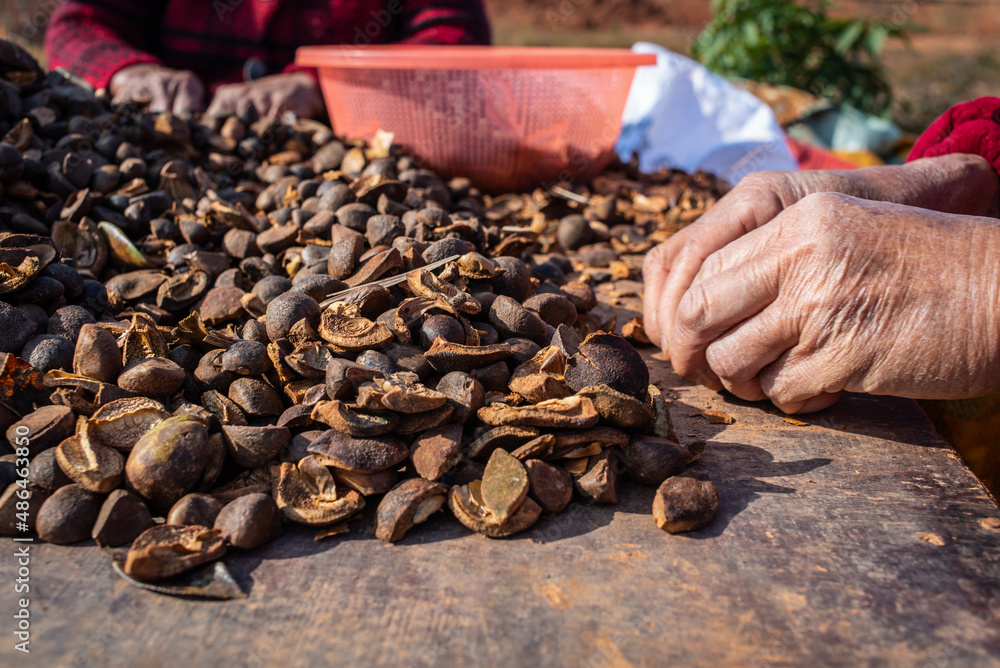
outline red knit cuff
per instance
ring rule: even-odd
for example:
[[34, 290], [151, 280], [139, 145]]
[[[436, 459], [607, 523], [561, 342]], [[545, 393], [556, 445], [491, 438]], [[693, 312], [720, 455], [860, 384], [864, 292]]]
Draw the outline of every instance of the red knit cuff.
[[1000, 98], [985, 97], [972, 101], [954, 106], [939, 118], [920, 136], [910, 153], [908, 161], [926, 157], [933, 157], [958, 153], [974, 154], [983, 157], [1000, 175]]

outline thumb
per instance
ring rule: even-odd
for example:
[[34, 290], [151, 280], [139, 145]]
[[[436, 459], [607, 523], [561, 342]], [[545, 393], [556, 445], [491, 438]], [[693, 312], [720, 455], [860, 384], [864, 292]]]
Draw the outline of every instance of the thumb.
[[176, 88], [173, 100], [172, 109], [174, 113], [179, 113], [189, 111], [201, 111], [204, 107], [204, 86], [198, 77], [192, 74], [186, 74], [175, 77], [176, 83]]

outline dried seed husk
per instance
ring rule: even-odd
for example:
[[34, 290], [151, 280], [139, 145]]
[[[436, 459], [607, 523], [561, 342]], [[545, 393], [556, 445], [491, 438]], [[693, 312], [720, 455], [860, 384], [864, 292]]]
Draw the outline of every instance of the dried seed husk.
[[245, 468], [259, 468], [276, 458], [283, 448], [290, 442], [291, 434], [287, 428], [278, 426], [250, 426], [226, 425], [222, 427], [228, 453], [236, 463]]
[[494, 403], [479, 410], [477, 415], [485, 423], [496, 426], [521, 426], [551, 428], [583, 428], [593, 426], [600, 419], [590, 399], [584, 397], [572, 396], [566, 398], [543, 401], [535, 405], [515, 407]]
[[333, 468], [331, 472], [337, 484], [356, 491], [363, 496], [368, 496], [387, 493], [398, 481], [398, 475], [395, 470], [391, 469], [374, 473], [360, 473]]
[[63, 441], [56, 449], [56, 459], [63, 472], [82, 488], [93, 493], [104, 494], [116, 488], [123, 480], [124, 461], [122, 456], [117, 450], [97, 444], [92, 444], [76, 435]]
[[328, 430], [310, 444], [307, 450], [325, 465], [360, 473], [373, 473], [385, 470], [401, 464], [409, 455], [409, 450], [401, 440], [393, 436], [385, 436], [374, 438], [355, 438], [335, 430]]
[[43, 266], [39, 257], [34, 251], [26, 248], [0, 248], [0, 294], [8, 293], [22, 288], [40, 271]]
[[148, 529], [136, 538], [128, 552], [123, 572], [135, 579], [148, 582], [164, 579], [192, 569], [201, 564], [219, 559], [223, 556], [226, 550], [226, 545], [219, 531], [203, 526], [187, 526], [159, 525]]
[[244, 495], [256, 492], [267, 492], [272, 490], [272, 476], [267, 468], [259, 468], [246, 471], [224, 485], [211, 490], [211, 497], [224, 504]]
[[155, 397], [170, 397], [178, 390], [183, 383], [186, 376], [184, 370], [170, 359], [155, 357], [150, 359], [136, 360], [127, 365], [118, 377], [117, 384], [124, 390], [140, 395], [147, 395]]
[[645, 433], [651, 426], [655, 418], [654, 412], [647, 403], [632, 396], [617, 391], [607, 385], [598, 385], [584, 388], [578, 391], [576, 395], [588, 397], [593, 403], [601, 419], [616, 427], [631, 432]]
[[425, 432], [418, 437], [411, 446], [411, 457], [415, 470], [419, 476], [427, 480], [436, 481], [457, 464], [461, 457], [462, 441], [462, 426], [457, 424], [449, 424]]
[[252, 493], [238, 498], [225, 506], [218, 515], [213, 526], [231, 546], [242, 549], [251, 549], [275, 539], [281, 535], [283, 530], [282, 515], [271, 495], [261, 493]]
[[434, 370], [440, 373], [447, 373], [457, 371], [466, 372], [507, 359], [513, 352], [512, 348], [507, 344], [502, 343], [484, 346], [468, 346], [449, 342], [439, 337], [426, 353], [425, 358]]
[[561, 351], [557, 348], [551, 346], [542, 349], [529, 360], [516, 368], [508, 384], [510, 390], [517, 393], [532, 403], [539, 403], [546, 400], [566, 398], [574, 393], [563, 383], [563, 374], [565, 367], [565, 359]]
[[73, 361], [73, 373], [80, 375], [87, 376], [106, 383], [115, 383], [123, 368], [121, 352], [113, 335], [103, 328], [94, 323], [87, 323], [81, 329], [77, 341]]
[[40, 539], [50, 543], [63, 544], [76, 543], [90, 538], [90, 532], [101, 509], [101, 497], [77, 484], [70, 484], [59, 489], [46, 499], [39, 509], [35, 523], [35, 528]]
[[599, 426], [588, 429], [570, 430], [555, 432], [556, 442], [550, 458], [554, 459], [563, 457], [572, 452], [595, 443], [603, 448], [614, 446], [623, 446], [629, 441], [629, 435], [612, 427]]
[[620, 450], [626, 473], [631, 480], [643, 484], [660, 484], [669, 477], [679, 474], [693, 458], [688, 448], [672, 441], [652, 436], [633, 436], [627, 445]]
[[489, 323], [496, 328], [503, 338], [518, 337], [524, 337], [536, 341], [542, 341], [546, 334], [546, 325], [537, 314], [523, 307], [517, 301], [506, 295], [498, 295], [489, 308]]
[[63, 406], [42, 406], [10, 425], [6, 431], [7, 442], [29, 448], [29, 457], [37, 456], [42, 451], [55, 446], [65, 439], [73, 435], [76, 423], [76, 419], [71, 409]]
[[485, 462], [491, 456], [494, 450], [501, 448], [507, 451], [511, 451], [540, 435], [540, 431], [529, 427], [511, 426], [500, 426], [486, 431], [470, 444], [468, 450], [468, 457]]
[[504, 524], [496, 523], [492, 516], [475, 497], [478, 496], [478, 481], [464, 485], [452, 487], [448, 499], [449, 506], [458, 521], [471, 530], [491, 538], [501, 538], [510, 536], [530, 528], [541, 514], [541, 507], [530, 498], [526, 498], [520, 505], [515, 513]]
[[166, 518], [166, 524], [181, 526], [190, 525], [212, 526], [223, 507], [223, 503], [212, 496], [198, 493], [190, 493], [180, 498], [170, 509]]
[[443, 425], [449, 422], [452, 416], [453, 410], [451, 404], [445, 404], [436, 409], [419, 413], [401, 414], [394, 433], [401, 435], [409, 435], [423, 432]]
[[655, 417], [650, 433], [655, 436], [676, 442], [680, 442], [675, 432], [669, 410], [668, 404], [659, 388], [651, 384], [648, 389], [651, 404]]
[[701, 529], [711, 523], [717, 511], [719, 502], [718, 493], [714, 484], [703, 475], [697, 476], [682, 475], [672, 477], [663, 482], [654, 497], [652, 510], [654, 519], [658, 527], [671, 534]]
[[284, 411], [285, 407], [277, 390], [263, 380], [256, 378], [240, 377], [233, 381], [229, 388], [228, 396], [234, 402], [246, 413], [253, 416], [278, 416]]
[[324, 378], [328, 367], [335, 357], [328, 346], [319, 342], [311, 342], [304, 344], [298, 345], [292, 353], [284, 358], [285, 363], [301, 376], [308, 379], [317, 379]]
[[314, 537], [314, 541], [319, 541], [323, 539], [335, 536], [347, 534], [350, 531], [348, 522], [339, 522], [319, 529]]
[[101, 547], [113, 547], [130, 543], [145, 530], [153, 526], [153, 519], [146, 505], [135, 495], [123, 489], [116, 489], [105, 499], [91, 532], [92, 539]]
[[504, 523], [510, 518], [527, 496], [529, 484], [527, 472], [522, 463], [502, 449], [497, 449], [492, 454], [486, 466], [481, 486], [481, 493], [485, 507], [491, 513], [498, 523]]
[[347, 352], [359, 352], [370, 349], [379, 349], [393, 340], [393, 333], [384, 322], [372, 321], [361, 316], [357, 305], [340, 303], [330, 307], [322, 314], [319, 329], [319, 334], [338, 349]]
[[400, 483], [385, 495], [377, 508], [375, 533], [378, 538], [388, 542], [398, 542], [414, 525], [422, 523], [432, 514], [438, 511], [445, 504], [448, 486], [419, 478], [411, 478]]
[[445, 395], [448, 403], [454, 409], [452, 420], [460, 425], [466, 425], [476, 418], [476, 413], [485, 403], [485, 392], [481, 383], [470, 375], [464, 372], [455, 371], [447, 374], [437, 383], [435, 390]]
[[205, 424], [190, 416], [181, 415], [165, 419], [140, 438], [132, 450], [125, 465], [125, 472], [128, 485], [155, 509], [166, 509], [187, 493], [193, 491], [202, 480], [212, 460], [211, 453], [206, 446], [209, 440]]
[[586, 473], [575, 480], [575, 488], [584, 500], [588, 502], [613, 504], [618, 502], [618, 477], [615, 469], [614, 454], [615, 448], [607, 448], [603, 453], [589, 458]]
[[528, 473], [529, 483], [529, 497], [536, 501], [546, 513], [557, 513], [564, 509], [572, 500], [574, 488], [573, 477], [566, 469], [552, 465], [537, 459], [532, 459], [525, 462], [525, 467]]
[[191, 305], [204, 295], [208, 290], [211, 280], [205, 271], [193, 270], [180, 274], [176, 274], [158, 287], [156, 304], [160, 307], [168, 311], [178, 311]]
[[144, 313], [135, 313], [121, 340], [122, 358], [123, 367], [136, 360], [156, 357], [161, 358], [167, 358], [169, 353], [168, 345], [163, 334], [157, 328], [152, 318]]
[[385, 379], [376, 379], [375, 382], [383, 393], [380, 400], [383, 407], [390, 410], [401, 413], [420, 413], [440, 408], [446, 404], [448, 398], [443, 393], [432, 390], [419, 383], [407, 381], [395, 373], [392, 377]]
[[313, 420], [327, 425], [340, 432], [357, 437], [373, 437], [391, 433], [396, 429], [399, 423], [399, 415], [392, 412], [374, 412], [363, 410], [339, 400], [332, 401], [320, 401], [312, 409], [310, 416]]
[[321, 526], [344, 521], [361, 511], [365, 504], [364, 498], [354, 490], [338, 490], [332, 474], [312, 456], [307, 456], [296, 464], [284, 463], [272, 466], [273, 496], [284, 516], [294, 522], [311, 526]]
[[553, 434], [544, 434], [529, 441], [512, 452], [511, 455], [520, 460], [525, 461], [533, 459], [545, 459], [551, 456], [557, 440]]
[[156, 425], [171, 415], [160, 402], [144, 397], [129, 397], [108, 402], [96, 410], [81, 427], [80, 436], [82, 440], [123, 451], [129, 451], [140, 438]]
[[129, 301], [137, 300], [158, 290], [169, 278], [167, 274], [158, 270], [139, 270], [119, 274], [109, 279], [105, 284], [112, 304], [120, 304]]
[[354, 287], [377, 280], [384, 275], [393, 270], [397, 269], [403, 265], [403, 261], [399, 251], [394, 248], [376, 254], [368, 260], [353, 275], [343, 280], [348, 286]]
[[481, 312], [481, 304], [467, 292], [460, 290], [453, 285], [442, 280], [426, 269], [422, 269], [407, 274], [407, 285], [415, 297], [423, 297], [443, 301], [449, 311], [456, 315], [460, 313], [471, 315]]
[[360, 385], [383, 375], [381, 371], [344, 359], [336, 358], [330, 361], [326, 369], [325, 381], [327, 395], [334, 400], [351, 398]]
[[246, 417], [238, 405], [226, 396], [214, 390], [207, 390], [201, 394], [201, 402], [205, 408], [217, 418], [222, 425], [244, 426], [248, 424]]

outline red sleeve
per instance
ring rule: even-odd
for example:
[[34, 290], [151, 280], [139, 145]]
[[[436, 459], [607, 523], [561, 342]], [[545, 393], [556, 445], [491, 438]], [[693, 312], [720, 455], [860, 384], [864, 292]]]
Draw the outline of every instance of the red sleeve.
[[1000, 175], [1000, 98], [985, 97], [972, 101], [954, 106], [934, 122], [919, 138], [910, 153], [908, 161], [926, 157], [934, 157], [948, 154], [963, 153], [979, 155], [988, 161]]
[[488, 19], [482, 0], [389, 0], [389, 6], [396, 2], [403, 2], [403, 25], [399, 42], [409, 44], [472, 45], [488, 45], [491, 41], [491, 33]]
[[157, 28], [161, 23], [167, 0], [68, 0], [53, 13], [46, 33], [45, 46], [50, 68], [62, 67], [77, 74], [99, 89], [107, 87], [113, 74], [127, 66], [142, 63], [158, 63], [162, 62], [148, 52]]

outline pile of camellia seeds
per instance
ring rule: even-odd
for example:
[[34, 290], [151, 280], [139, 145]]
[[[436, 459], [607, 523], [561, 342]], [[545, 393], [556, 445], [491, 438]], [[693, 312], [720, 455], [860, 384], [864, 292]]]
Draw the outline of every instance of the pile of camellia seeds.
[[317, 539], [346, 532], [348, 520], [364, 517], [380, 540], [398, 541], [435, 512], [447, 510], [468, 529], [493, 538], [512, 536], [571, 503], [616, 503], [620, 477], [659, 488], [652, 507], [657, 526], [674, 533], [709, 524], [719, 500], [705, 477], [679, 475], [700, 452], [699, 444], [681, 445], [672, 430], [668, 406], [633, 345], [648, 344], [639, 318], [619, 325], [614, 307], [598, 301], [600, 293], [638, 295], [642, 256], [654, 245], [701, 215], [727, 188], [708, 175], [665, 171], [647, 176], [619, 163], [585, 187], [560, 182], [534, 191], [490, 197], [463, 178], [446, 180], [418, 165], [381, 131], [370, 144], [341, 140], [323, 123], [291, 117], [260, 119], [253, 110], [224, 118], [145, 113], [137, 105], [113, 106], [67, 75], [45, 72], [13, 43], [0, 42], [0, 420], [8, 441], [0, 465], [0, 532], [64, 544], [91, 540], [114, 551], [114, 568], [135, 583], [174, 583], [183, 572], [219, 569], [226, 549], [248, 550], [278, 538], [288, 522], [316, 528]]

